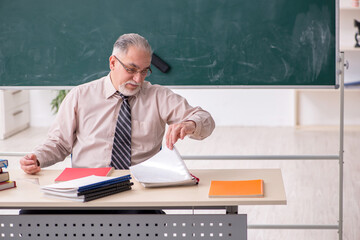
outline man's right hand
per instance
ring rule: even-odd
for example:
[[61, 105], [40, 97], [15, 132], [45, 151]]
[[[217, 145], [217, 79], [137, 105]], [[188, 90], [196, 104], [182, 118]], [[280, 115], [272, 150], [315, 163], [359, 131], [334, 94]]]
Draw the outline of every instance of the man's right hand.
[[29, 154], [20, 159], [20, 161], [21, 169], [26, 173], [31, 174], [35, 174], [41, 170], [40, 166], [38, 166], [38, 162], [37, 158], [35, 154]]

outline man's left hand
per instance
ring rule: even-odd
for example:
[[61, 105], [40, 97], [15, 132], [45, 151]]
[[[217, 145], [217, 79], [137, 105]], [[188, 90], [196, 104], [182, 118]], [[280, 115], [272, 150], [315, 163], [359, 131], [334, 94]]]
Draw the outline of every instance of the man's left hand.
[[194, 132], [196, 128], [196, 123], [193, 121], [186, 121], [180, 123], [169, 125], [169, 127], [166, 136], [166, 144], [168, 148], [172, 150], [174, 145], [180, 137], [181, 140], [183, 140], [186, 135], [194, 133]]

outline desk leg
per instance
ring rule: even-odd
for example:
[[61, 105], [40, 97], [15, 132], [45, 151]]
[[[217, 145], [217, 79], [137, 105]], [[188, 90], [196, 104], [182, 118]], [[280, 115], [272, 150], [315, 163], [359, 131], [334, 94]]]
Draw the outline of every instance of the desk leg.
[[238, 206], [227, 206], [226, 209], [226, 214], [238, 214]]

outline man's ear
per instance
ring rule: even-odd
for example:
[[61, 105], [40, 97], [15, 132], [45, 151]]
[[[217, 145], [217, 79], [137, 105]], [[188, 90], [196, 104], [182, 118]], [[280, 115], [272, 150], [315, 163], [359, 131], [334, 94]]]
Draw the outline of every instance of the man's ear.
[[110, 70], [113, 70], [115, 68], [115, 64], [116, 60], [114, 56], [112, 54], [109, 58], [109, 66]]

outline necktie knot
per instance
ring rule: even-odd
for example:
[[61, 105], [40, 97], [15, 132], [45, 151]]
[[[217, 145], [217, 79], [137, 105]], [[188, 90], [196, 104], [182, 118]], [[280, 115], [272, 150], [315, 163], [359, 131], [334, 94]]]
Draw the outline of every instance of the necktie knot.
[[119, 94], [123, 101], [127, 101], [129, 97], [130, 96], [126, 96], [119, 92], [117, 93]]

